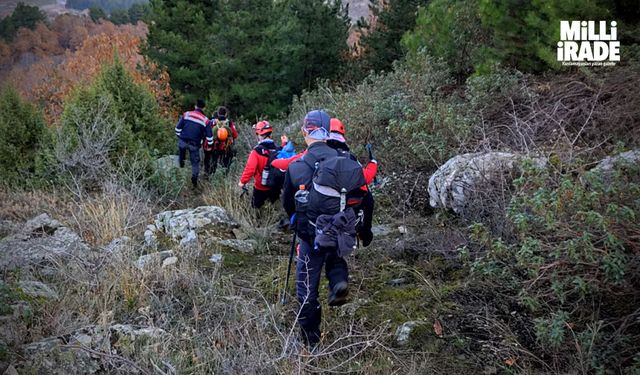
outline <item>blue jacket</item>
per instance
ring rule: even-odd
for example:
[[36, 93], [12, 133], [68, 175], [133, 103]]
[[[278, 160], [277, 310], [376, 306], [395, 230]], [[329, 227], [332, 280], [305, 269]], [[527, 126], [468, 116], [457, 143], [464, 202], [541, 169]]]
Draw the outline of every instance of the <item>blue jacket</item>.
[[206, 138], [207, 143], [212, 146], [213, 142], [213, 136], [211, 127], [206, 126], [208, 119], [201, 110], [197, 109], [196, 110], [185, 112], [180, 118], [175, 128], [175, 130], [177, 137], [188, 143], [200, 145], [202, 140]]
[[294, 145], [292, 141], [288, 141], [288, 143], [278, 152], [277, 157], [279, 159], [284, 159], [289, 158], [295, 155], [295, 150]]

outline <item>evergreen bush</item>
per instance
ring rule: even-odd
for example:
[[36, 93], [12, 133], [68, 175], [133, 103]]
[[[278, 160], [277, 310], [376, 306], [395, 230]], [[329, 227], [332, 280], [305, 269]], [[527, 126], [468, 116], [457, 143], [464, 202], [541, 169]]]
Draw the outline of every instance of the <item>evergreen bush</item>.
[[41, 148], [46, 146], [43, 140], [47, 131], [42, 115], [35, 107], [21, 99], [15, 89], [9, 86], [4, 86], [0, 92], [0, 179], [7, 184], [22, 184], [36, 173], [36, 164], [37, 154]]

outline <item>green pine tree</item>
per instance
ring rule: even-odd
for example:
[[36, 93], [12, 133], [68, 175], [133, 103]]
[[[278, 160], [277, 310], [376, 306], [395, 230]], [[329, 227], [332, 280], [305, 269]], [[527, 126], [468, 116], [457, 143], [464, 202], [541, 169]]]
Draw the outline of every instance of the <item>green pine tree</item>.
[[407, 50], [410, 58], [417, 57], [424, 50], [430, 55], [447, 63], [453, 73], [462, 81], [472, 73], [474, 65], [478, 59], [479, 47], [486, 46], [490, 39], [488, 29], [482, 26], [478, 11], [478, 0], [472, 0], [464, 3], [456, 0], [433, 0], [428, 6], [419, 9], [415, 27], [403, 36], [402, 43]]
[[130, 20], [128, 11], [124, 9], [116, 9], [111, 12], [111, 13], [109, 18], [111, 22], [117, 25], [119, 25], [126, 24], [131, 22]]
[[102, 19], [107, 19], [107, 15], [103, 8], [99, 6], [92, 6], [89, 10], [89, 15], [91, 19], [93, 22], [97, 22]]
[[1, 37], [8, 41], [13, 40], [18, 30], [23, 27], [31, 29], [34, 29], [38, 22], [46, 22], [47, 19], [45, 13], [40, 10], [37, 6], [29, 6], [22, 2], [19, 2], [11, 15], [4, 18], [0, 21], [0, 37]]
[[293, 96], [312, 86], [317, 78], [335, 78], [347, 49], [346, 44], [348, 25], [344, 11], [340, 3], [328, 5], [319, 0], [286, 0], [280, 3], [267, 0], [224, 0], [219, 2], [178, 0], [170, 3], [157, 0], [151, 0], [152, 11], [150, 29], [145, 54], [166, 67], [170, 74], [173, 88], [186, 98], [185, 107], [191, 105], [197, 97], [209, 98], [209, 103], [226, 105], [235, 113], [249, 117], [278, 114], [286, 110]]
[[41, 141], [46, 130], [41, 113], [34, 107], [21, 99], [16, 91], [11, 86], [5, 86], [0, 93], [0, 179], [6, 183], [22, 183], [35, 172], [36, 156], [41, 146]]
[[402, 59], [405, 54], [401, 42], [402, 36], [408, 31], [414, 28], [418, 8], [427, 4], [429, 0], [391, 0], [385, 2], [382, 8], [378, 2], [372, 2], [370, 6], [373, 15], [376, 19], [375, 28], [362, 20], [357, 24], [363, 34], [359, 42], [362, 52], [357, 62], [356, 66], [359, 71], [358, 75], [362, 78], [372, 70], [377, 72], [390, 70], [394, 61]]

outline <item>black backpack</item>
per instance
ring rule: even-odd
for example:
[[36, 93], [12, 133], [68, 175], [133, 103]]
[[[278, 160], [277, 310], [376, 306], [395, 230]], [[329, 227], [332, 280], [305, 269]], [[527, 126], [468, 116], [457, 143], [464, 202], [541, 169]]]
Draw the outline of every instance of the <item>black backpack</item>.
[[332, 215], [342, 211], [348, 207], [358, 208], [365, 194], [360, 188], [366, 184], [361, 164], [352, 158], [350, 153], [340, 150], [335, 150], [336, 155], [320, 160], [314, 160], [310, 158], [303, 158], [304, 162], [314, 169], [312, 180], [306, 185], [309, 192], [309, 204], [308, 209], [310, 218], [314, 219], [321, 214], [327, 214]]
[[275, 148], [266, 148], [262, 147], [263, 150], [268, 153], [268, 159], [264, 169], [262, 173], [262, 183], [265, 187], [269, 187], [271, 189], [281, 189], [284, 183], [285, 173], [279, 169], [272, 166], [272, 162], [277, 159], [278, 150]]
[[314, 162], [314, 173], [309, 188], [308, 215], [312, 223], [309, 229], [313, 228], [315, 239], [315, 246], [325, 246], [336, 247], [339, 256], [345, 256], [351, 253], [357, 245], [356, 233], [358, 227], [362, 220], [362, 211], [360, 207], [365, 194], [361, 187], [366, 184], [361, 164], [349, 152], [342, 150], [336, 150], [336, 155]]

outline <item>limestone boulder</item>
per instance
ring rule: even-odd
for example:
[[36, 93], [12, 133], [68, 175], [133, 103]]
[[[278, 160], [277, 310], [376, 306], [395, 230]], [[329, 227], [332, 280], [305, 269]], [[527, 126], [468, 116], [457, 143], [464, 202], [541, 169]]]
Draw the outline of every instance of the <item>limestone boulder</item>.
[[28, 267], [41, 268], [74, 257], [84, 257], [90, 249], [80, 236], [57, 220], [53, 219], [46, 214], [42, 214], [26, 222], [19, 231], [0, 240], [0, 269], [15, 269]]
[[225, 209], [215, 206], [202, 206], [194, 209], [187, 209], [162, 212], [156, 216], [155, 225], [157, 231], [164, 233], [174, 239], [179, 240], [189, 236], [191, 230], [197, 234], [210, 232], [219, 237], [220, 232], [230, 233], [234, 228], [238, 228], [239, 224], [229, 216]]
[[592, 170], [596, 172], [609, 173], [618, 165], [627, 164], [634, 164], [636, 165], [640, 163], [640, 149], [624, 152], [616, 155], [607, 157], [598, 163]]
[[528, 158], [522, 155], [505, 152], [487, 152], [485, 153], [472, 153], [459, 155], [452, 158], [439, 168], [429, 179], [428, 189], [431, 207], [449, 209], [457, 213], [464, 213], [466, 208], [470, 205], [477, 192], [485, 192], [489, 190], [504, 189], [506, 184], [510, 184], [525, 158], [531, 160], [535, 166], [542, 168], [546, 166], [547, 158]]
[[57, 292], [53, 288], [48, 285], [38, 281], [29, 281], [26, 280], [18, 282], [18, 286], [19, 288], [24, 294], [33, 298], [41, 298], [54, 300], [58, 300], [59, 296]]

